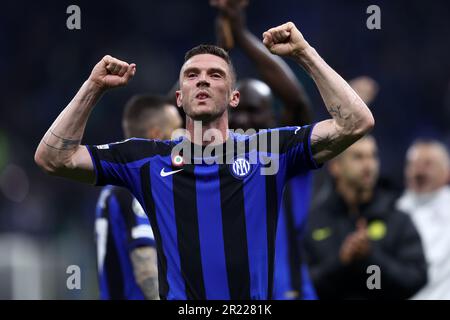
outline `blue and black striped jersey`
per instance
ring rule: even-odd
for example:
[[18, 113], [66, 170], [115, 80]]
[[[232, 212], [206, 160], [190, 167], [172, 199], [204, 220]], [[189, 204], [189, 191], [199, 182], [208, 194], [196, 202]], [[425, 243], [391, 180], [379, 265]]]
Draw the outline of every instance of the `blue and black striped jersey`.
[[290, 180], [284, 189], [282, 203], [279, 216], [276, 243], [274, 285], [274, 289], [273, 298], [279, 300], [315, 300], [317, 297], [302, 250], [307, 220], [312, 193], [312, 173], [308, 172], [303, 174], [298, 175]]
[[[206, 147], [196, 146], [186, 138], [170, 141], [162, 141], [139, 139], [130, 139], [123, 142], [99, 146], [88, 146], [95, 168], [98, 185], [112, 184], [127, 187], [142, 205], [148, 215], [155, 235], [157, 247], [160, 295], [162, 299], [272, 299], [275, 246], [275, 236], [282, 191], [289, 178], [319, 167], [313, 160], [310, 144], [311, 126], [300, 127], [289, 127], [263, 131], [253, 135], [242, 135], [230, 132], [227, 142], [210, 150]], [[200, 158], [196, 152], [199, 147], [201, 152]], [[194, 154], [183, 151], [194, 149]], [[182, 147], [182, 153], [174, 152]]]
[[95, 236], [97, 248], [98, 273], [100, 297], [102, 299], [145, 299], [142, 291], [136, 282], [131, 261], [130, 254], [133, 249], [143, 246], [155, 246], [154, 235], [146, 215], [142, 207], [136, 199], [126, 189], [112, 186], [107, 186], [103, 188], [98, 201], [96, 209]]

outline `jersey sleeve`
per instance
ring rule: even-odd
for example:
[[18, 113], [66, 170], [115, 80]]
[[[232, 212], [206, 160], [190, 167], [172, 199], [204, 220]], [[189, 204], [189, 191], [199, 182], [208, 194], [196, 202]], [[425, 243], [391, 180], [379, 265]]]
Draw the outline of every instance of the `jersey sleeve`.
[[156, 141], [143, 139], [130, 139], [119, 142], [101, 145], [86, 145], [88, 150], [93, 164], [96, 177], [96, 186], [112, 185], [129, 187], [133, 184], [133, 180], [137, 170], [141, 164], [148, 160], [153, 156], [158, 153], [158, 145]]
[[155, 241], [153, 232], [148, 219], [142, 207], [135, 197], [129, 192], [126, 189], [115, 190], [115, 196], [118, 203], [119, 213], [122, 217], [122, 219], [125, 223], [126, 238], [128, 250], [132, 250], [137, 247], [146, 246], [155, 246]]
[[286, 173], [288, 178], [305, 173], [311, 170], [317, 169], [322, 167], [322, 165], [315, 162], [311, 148], [311, 134], [315, 124], [310, 125], [299, 127], [285, 127], [279, 129], [280, 152], [280, 156], [284, 158], [286, 165]]

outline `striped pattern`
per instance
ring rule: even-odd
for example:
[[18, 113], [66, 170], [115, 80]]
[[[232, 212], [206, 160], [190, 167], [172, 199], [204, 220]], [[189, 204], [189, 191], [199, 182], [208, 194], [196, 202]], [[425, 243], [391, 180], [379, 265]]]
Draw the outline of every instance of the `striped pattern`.
[[[195, 164], [187, 164], [187, 155], [183, 155], [185, 164], [181, 167], [174, 166], [170, 149], [182, 141], [162, 142], [148, 141], [148, 146], [142, 141], [129, 141], [106, 148], [88, 147], [101, 182], [112, 182], [127, 186], [143, 204], [151, 223], [157, 243], [160, 293], [162, 299], [186, 299], [190, 300], [207, 299], [268, 299], [272, 298], [275, 251], [275, 241], [281, 194], [290, 172], [305, 171], [316, 167], [305, 143], [310, 143], [304, 132], [311, 132], [308, 127], [300, 129], [296, 128], [282, 128], [277, 133], [280, 137], [280, 169], [276, 175], [261, 175], [262, 163], [252, 164], [247, 175], [233, 174], [231, 164], [206, 164], [203, 160]], [[221, 153], [211, 155], [227, 159], [248, 158], [251, 153], [266, 155], [270, 154], [271, 139], [267, 147], [260, 151], [257, 144], [252, 144], [250, 140], [260, 137], [231, 135], [232, 143], [244, 146], [244, 153], [235, 151], [227, 155], [225, 147], [216, 149]], [[167, 172], [183, 169], [171, 175], [161, 175], [162, 170]], [[269, 130], [261, 134], [270, 138], [273, 132]], [[187, 146], [194, 149], [192, 143]]]

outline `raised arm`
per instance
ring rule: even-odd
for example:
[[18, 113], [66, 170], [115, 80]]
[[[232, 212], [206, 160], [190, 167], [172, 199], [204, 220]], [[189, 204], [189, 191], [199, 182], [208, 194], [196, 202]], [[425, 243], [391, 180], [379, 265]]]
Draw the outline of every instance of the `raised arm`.
[[272, 53], [282, 56], [288, 56], [292, 58], [306, 70], [316, 84], [329, 113], [333, 118], [319, 122], [314, 128], [311, 137], [311, 147], [314, 158], [317, 163], [322, 163], [336, 156], [364, 135], [371, 131], [374, 125], [374, 119], [368, 107], [342, 77], [333, 70], [319, 55], [313, 47], [305, 40], [292, 21], [271, 29], [263, 33], [263, 43]]
[[38, 146], [35, 155], [35, 161], [40, 168], [44, 170], [47, 174], [63, 177], [82, 182], [94, 184], [95, 179], [92, 162], [87, 147], [80, 145], [90, 113], [103, 94], [107, 89], [126, 85], [130, 79], [134, 76], [136, 69], [136, 65], [127, 63], [114, 58], [110, 56], [105, 56], [93, 69], [91, 75], [84, 83], [78, 92], [72, 100], [56, 119], [43, 137]]
[[[283, 118], [284, 125], [302, 125], [310, 123], [312, 119], [310, 101], [303, 87], [289, 66], [280, 57], [270, 54], [258, 38], [248, 30], [245, 17], [245, 6], [247, 1], [239, 0], [228, 0], [220, 2], [210, 2], [220, 10], [220, 14], [216, 17], [216, 32], [218, 40], [226, 38], [220, 35], [226, 34], [229, 25], [235, 44], [239, 46], [255, 64], [263, 79], [273, 91], [282, 101], [284, 106], [282, 119]], [[290, 119], [294, 119], [295, 123], [290, 123]]]

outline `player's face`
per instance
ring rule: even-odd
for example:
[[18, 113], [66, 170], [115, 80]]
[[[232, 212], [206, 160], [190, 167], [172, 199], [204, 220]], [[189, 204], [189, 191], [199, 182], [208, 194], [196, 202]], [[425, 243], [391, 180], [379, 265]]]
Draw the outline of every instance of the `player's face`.
[[379, 158], [378, 160], [376, 141], [372, 138], [364, 138], [358, 141], [347, 149], [336, 161], [337, 170], [339, 178], [344, 180], [347, 185], [359, 190], [369, 190], [373, 189], [378, 178], [379, 170]]
[[182, 106], [187, 116], [195, 120], [211, 121], [222, 116], [229, 106], [236, 107], [239, 102], [239, 93], [232, 90], [232, 80], [229, 67], [225, 60], [217, 56], [209, 54], [202, 54], [191, 57], [184, 65], [180, 73], [180, 90], [176, 92], [177, 98], [177, 105]]
[[435, 191], [448, 183], [449, 177], [449, 172], [448, 163], [444, 151], [434, 145], [424, 145], [416, 145], [408, 155], [405, 173], [406, 179], [406, 183], [409, 189], [419, 193], [426, 193]]

